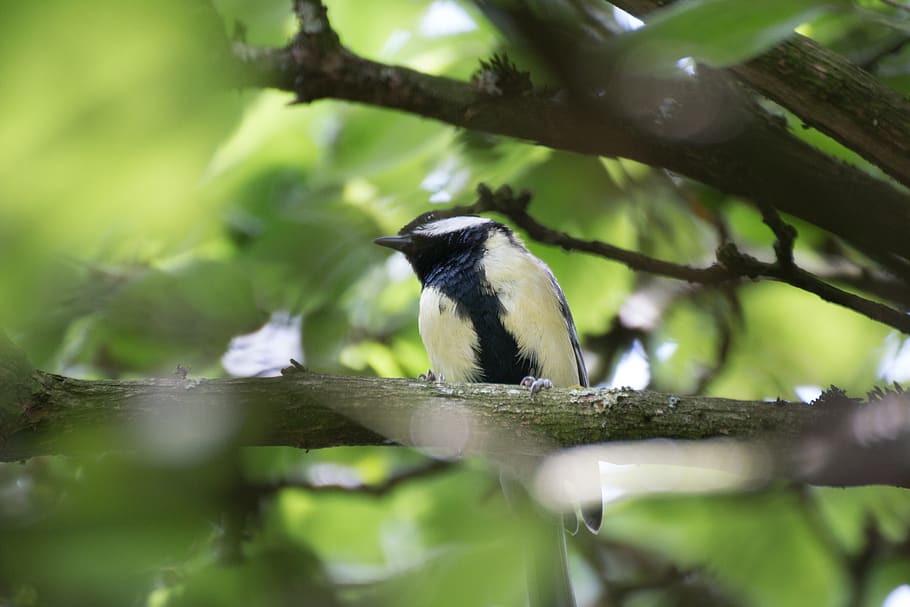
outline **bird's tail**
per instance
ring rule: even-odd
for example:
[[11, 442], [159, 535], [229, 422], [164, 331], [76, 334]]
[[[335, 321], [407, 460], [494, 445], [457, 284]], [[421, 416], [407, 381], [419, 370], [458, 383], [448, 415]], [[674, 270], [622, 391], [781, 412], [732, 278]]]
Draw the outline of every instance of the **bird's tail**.
[[[520, 517], [526, 531], [519, 558], [524, 558], [527, 582], [528, 607], [576, 607], [568, 570], [568, 561], [564, 521], [560, 518], [544, 512], [537, 506], [521, 484], [507, 474], [501, 471], [500, 482], [507, 502], [515, 514]], [[574, 513], [571, 518], [577, 532], [578, 523]]]
[[576, 607], [568, 570], [568, 562], [565, 532], [562, 525], [542, 520], [540, 533], [547, 541], [538, 544], [537, 549], [528, 552], [526, 568], [529, 607]]

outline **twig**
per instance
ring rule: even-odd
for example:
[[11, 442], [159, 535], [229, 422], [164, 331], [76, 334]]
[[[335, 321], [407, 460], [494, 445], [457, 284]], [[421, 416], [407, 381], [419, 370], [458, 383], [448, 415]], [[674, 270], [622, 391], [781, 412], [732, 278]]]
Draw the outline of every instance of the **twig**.
[[774, 244], [774, 248], [778, 266], [782, 269], [790, 269], [794, 267], [793, 249], [797, 233], [796, 229], [792, 226], [783, 221], [777, 210], [770, 206], [766, 205], [759, 205], [759, 209], [761, 213], [763, 221], [772, 231], [775, 235], [776, 239]]
[[891, 55], [895, 55], [903, 50], [904, 47], [910, 44], [910, 35], [905, 34], [901, 34], [869, 55], [862, 58], [858, 61], [859, 66], [868, 72], [874, 72], [882, 61]]
[[298, 42], [302, 36], [312, 39], [322, 37], [321, 43], [333, 46], [340, 46], [339, 40], [329, 21], [325, 5], [320, 0], [293, 0], [294, 11], [299, 23]]
[[432, 459], [424, 465], [412, 468], [388, 477], [384, 481], [375, 484], [361, 483], [354, 485], [330, 484], [320, 484], [297, 480], [285, 479], [267, 483], [250, 484], [249, 488], [259, 497], [276, 493], [284, 489], [299, 489], [314, 493], [329, 492], [357, 493], [377, 497], [387, 495], [405, 483], [418, 479], [428, 477], [452, 469], [456, 462], [440, 459]]
[[613, 316], [608, 331], [594, 335], [585, 335], [584, 341], [586, 349], [596, 353], [598, 362], [597, 367], [593, 369], [589, 368], [589, 378], [591, 385], [599, 385], [608, 380], [610, 376], [614, 371], [620, 355], [631, 347], [636, 339], [644, 342], [647, 335], [648, 329], [636, 327], [629, 327], [624, 324], [620, 315]]
[[777, 234], [779, 245], [774, 245], [779, 260], [772, 264], [762, 262], [740, 251], [734, 243], [726, 243], [717, 249], [717, 262], [706, 268], [696, 268], [656, 259], [598, 241], [581, 240], [542, 225], [532, 218], [527, 211], [532, 195], [526, 191], [515, 195], [510, 187], [504, 185], [494, 192], [484, 184], [478, 184], [478, 200], [472, 205], [453, 208], [439, 214], [452, 215], [490, 211], [500, 213], [508, 217], [536, 241], [559, 246], [566, 250], [577, 250], [621, 262], [631, 269], [699, 284], [716, 285], [747, 278], [754, 279], [762, 277], [774, 279], [814, 294], [826, 301], [840, 305], [910, 335], [910, 317], [892, 308], [845, 291], [827, 283], [792, 263], [792, 246], [795, 231], [778, 217], [769, 216], [768, 220]]
[[869, 515], [863, 530], [865, 542], [861, 550], [855, 554], [851, 554], [837, 537], [832, 528], [831, 524], [825, 517], [812, 488], [804, 485], [796, 485], [794, 490], [806, 520], [811, 530], [833, 559], [839, 561], [848, 575], [849, 591], [849, 598], [846, 604], [850, 607], [859, 607], [865, 604], [864, 599], [872, 570], [877, 560], [888, 544], [879, 532], [874, 519]]
[[743, 314], [740, 300], [736, 288], [729, 288], [723, 292], [730, 310], [717, 324], [719, 332], [715, 346], [715, 359], [713, 365], [699, 374], [697, 383], [692, 393], [701, 394], [706, 393], [708, 387], [716, 378], [725, 367], [737, 333], [734, 329], [735, 326], [741, 326], [743, 321]]
[[856, 272], [833, 272], [823, 274], [816, 272], [819, 277], [827, 282], [847, 286], [874, 296], [878, 298], [892, 302], [900, 310], [907, 311], [910, 306], [910, 286], [892, 276], [877, 273], [867, 268], [859, 267]]
[[739, 278], [720, 265], [714, 264], [706, 268], [697, 268], [656, 259], [645, 255], [598, 241], [585, 241], [551, 229], [539, 223], [528, 214], [527, 207], [532, 197], [530, 192], [524, 191], [515, 196], [510, 187], [504, 186], [493, 192], [484, 184], [478, 184], [478, 201], [473, 205], [451, 209], [451, 214], [477, 213], [487, 211], [498, 212], [508, 217], [534, 240], [542, 243], [556, 245], [568, 251], [572, 250], [585, 252], [621, 262], [632, 270], [663, 276], [700, 284], [717, 284]]
[[895, 0], [879, 0], [884, 4], [903, 11], [910, 12], [910, 6], [905, 5], [900, 3]]
[[765, 275], [814, 294], [826, 301], [845, 307], [898, 330], [906, 334], [910, 334], [910, 316], [883, 304], [864, 298], [843, 290], [825, 282], [816, 276], [798, 267], [794, 267], [790, 270], [780, 269], [775, 270], [772, 266]]

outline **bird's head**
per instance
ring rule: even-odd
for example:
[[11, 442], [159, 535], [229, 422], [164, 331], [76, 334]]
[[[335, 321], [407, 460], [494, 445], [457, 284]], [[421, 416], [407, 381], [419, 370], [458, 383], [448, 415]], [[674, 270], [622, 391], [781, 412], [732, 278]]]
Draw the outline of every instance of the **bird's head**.
[[420, 215], [401, 229], [397, 235], [378, 238], [373, 241], [378, 245], [401, 251], [407, 258], [422, 282], [434, 270], [449, 264], [470, 265], [479, 260], [483, 254], [485, 244], [491, 235], [498, 232], [507, 235], [511, 240], [511, 230], [505, 226], [489, 219], [477, 216], [459, 216], [440, 218], [433, 212]]

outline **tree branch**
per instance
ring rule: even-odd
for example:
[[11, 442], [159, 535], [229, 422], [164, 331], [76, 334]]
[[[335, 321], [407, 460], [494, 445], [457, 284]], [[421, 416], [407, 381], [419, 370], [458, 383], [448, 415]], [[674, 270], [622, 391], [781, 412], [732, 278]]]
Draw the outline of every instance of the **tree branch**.
[[693, 396], [680, 397], [644, 391], [594, 389], [545, 391], [530, 400], [526, 390], [513, 386], [478, 384], [436, 384], [409, 380], [330, 376], [298, 372], [279, 378], [188, 380], [166, 378], [129, 381], [73, 379], [38, 371], [19, 380], [21, 385], [35, 385], [26, 398], [8, 402], [0, 421], [0, 460], [10, 460], [79, 449], [66, 440], [77, 432], [113, 431], [114, 436], [134, 438], [146, 428], [187, 430], [188, 419], [205, 425], [230, 420], [244, 429], [237, 440], [242, 445], [281, 445], [309, 449], [348, 445], [447, 445], [459, 453], [542, 455], [558, 448], [605, 441], [656, 438], [696, 439], [717, 436], [756, 438], [770, 433], [780, 437], [793, 437], [819, 420], [820, 410], [800, 404], [756, 402]]
[[906, 312], [910, 303], [910, 285], [890, 275], [879, 273], [864, 267], [841, 271], [829, 271], [822, 274], [817, 272], [820, 278], [828, 282], [843, 285], [864, 292], [882, 300], [889, 301], [899, 309]]
[[[272, 87], [293, 92], [302, 103], [324, 98], [349, 100], [404, 111], [468, 129], [509, 136], [584, 154], [627, 157], [655, 166], [664, 167], [712, 185], [725, 192], [772, 206], [833, 232], [905, 278], [910, 276], [910, 196], [890, 185], [828, 157], [792, 136], [776, 119], [770, 117], [733, 87], [715, 83], [657, 81], [638, 76], [627, 84], [629, 89], [648, 91], [656, 105], [634, 115], [617, 103], [598, 103], [597, 91], [588, 91], [589, 98], [568, 98], [542, 90], [498, 97], [468, 83], [425, 74], [406, 68], [378, 63], [353, 54], [341, 45], [334, 46], [300, 35], [285, 49], [245, 49], [239, 54], [241, 84]], [[719, 112], [706, 131], [687, 138], [678, 135], [690, 131], [693, 121], [703, 121], [707, 107]], [[661, 115], [656, 99], [673, 98], [676, 111]], [[864, 213], [855, 212], [859, 200], [863, 201]]]
[[[743, 64], [730, 68], [732, 73], [764, 95], [791, 111], [808, 125], [830, 136], [861, 155], [910, 188], [910, 102], [894, 90], [884, 85], [875, 77], [838, 54], [801, 35], [794, 34], [792, 38]], [[669, 4], [664, 0], [613, 0], [612, 4], [640, 18], [646, 19], [649, 13]], [[881, 0], [889, 5], [905, 10], [910, 9], [895, 2]]]
[[[625, 389], [553, 389], [529, 398], [526, 390], [510, 385], [429, 383], [405, 380], [326, 376], [290, 368], [278, 378], [212, 379], [78, 380], [31, 369], [28, 364], [7, 365], [22, 355], [9, 340], [0, 338], [0, 369], [4, 369], [4, 389], [0, 394], [0, 462], [47, 454], [156, 449], [171, 458], [175, 448], [221, 445], [225, 447], [279, 445], [310, 449], [336, 446], [397, 444], [432, 448], [440, 455], [480, 454], [518, 472], [533, 472], [541, 457], [567, 447], [652, 438], [693, 439], [728, 437], [774, 446], [775, 474], [804, 482], [841, 485], [881, 483], [910, 487], [910, 464], [900, 456], [910, 438], [910, 396], [899, 388], [872, 391], [865, 407], [832, 386], [811, 406], [782, 402], [755, 402], [697, 396], [683, 396]], [[664, 450], [657, 441], [651, 450]], [[757, 451], [746, 444], [744, 452]]]
[[433, 476], [452, 469], [454, 464], [451, 460], [437, 459], [429, 459], [425, 464], [392, 474], [380, 482], [376, 483], [359, 483], [351, 485], [343, 484], [321, 484], [298, 480], [285, 479], [262, 483], [248, 483], [242, 489], [256, 499], [271, 495], [286, 489], [297, 489], [313, 493], [355, 493], [377, 497], [388, 495], [403, 485], [415, 480]]
[[894, 0], [879, 0], [884, 4], [903, 11], [910, 12], [910, 6], [901, 3]]
[[910, 335], [910, 316], [880, 303], [852, 294], [826, 282], [794, 264], [791, 249], [797, 232], [783, 221], [773, 208], [763, 207], [763, 217], [777, 237], [775, 248], [778, 260], [774, 263], [765, 263], [740, 251], [733, 242], [726, 243], [717, 249], [718, 262], [706, 268], [696, 268], [655, 259], [644, 255], [597, 241], [580, 240], [542, 225], [532, 218], [526, 210], [532, 195], [524, 191], [516, 196], [508, 186], [501, 187], [495, 193], [481, 183], [478, 187], [478, 201], [471, 206], [454, 208], [439, 212], [440, 216], [493, 211], [504, 215], [536, 241], [559, 246], [566, 250], [577, 250], [621, 262], [631, 269], [701, 284], [714, 285], [749, 278], [767, 277], [788, 284], [814, 294], [824, 300], [847, 308]]
[[[28, 387], [29, 397], [0, 403], [0, 462], [47, 454], [149, 449], [148, 436], [170, 449], [173, 435], [183, 436], [191, 445], [204, 444], [209, 428], [235, 428], [220, 439], [229, 446], [288, 446], [309, 449], [339, 446], [396, 444], [432, 448], [441, 455], [482, 455], [519, 471], [559, 449], [617, 441], [727, 437], [773, 445], [775, 475], [803, 482], [842, 486], [876, 483], [910, 486], [910, 465], [899, 455], [910, 438], [910, 404], [903, 393], [873, 393], [875, 402], [863, 407], [834, 389], [817, 404], [736, 400], [698, 396], [678, 396], [647, 391], [592, 389], [552, 389], [529, 399], [527, 391], [514, 386], [483, 384], [436, 384], [409, 380], [328, 376], [303, 371], [276, 378], [185, 380], [176, 378], [129, 381], [72, 379], [38, 371], [19, 379], [18, 387]], [[74, 439], [96, 436], [98, 442], [76, 443]]]

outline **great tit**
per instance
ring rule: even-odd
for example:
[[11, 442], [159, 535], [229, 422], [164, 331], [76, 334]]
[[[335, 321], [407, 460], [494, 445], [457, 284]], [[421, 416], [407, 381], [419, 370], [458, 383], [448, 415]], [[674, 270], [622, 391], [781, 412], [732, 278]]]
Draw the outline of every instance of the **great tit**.
[[[573, 319], [563, 292], [547, 265], [532, 254], [507, 226], [479, 216], [460, 216], [440, 218], [431, 212], [419, 216], [399, 231], [398, 235], [378, 238], [374, 243], [400, 251], [406, 256], [422, 285], [419, 309], [419, 331], [435, 374], [449, 381], [518, 384], [534, 378], [545, 378], [557, 386], [588, 385], [588, 379]], [[552, 555], [534, 563], [529, 574], [529, 599], [532, 605], [569, 607], [575, 605], [566, 567], [565, 540], [560, 528], [557, 549]], [[586, 525], [595, 533], [600, 524], [600, 508], [584, 512]], [[572, 516], [566, 527], [577, 530], [577, 520]]]
[[450, 381], [518, 384], [528, 377], [547, 378], [556, 386], [588, 385], [588, 379], [572, 316], [564, 295], [553, 274], [542, 261], [530, 253], [517, 236], [505, 225], [478, 216], [460, 216], [438, 219], [432, 212], [423, 214], [401, 229], [398, 235], [379, 238], [374, 243], [403, 252], [422, 284], [419, 317], [419, 330], [434, 372]]

